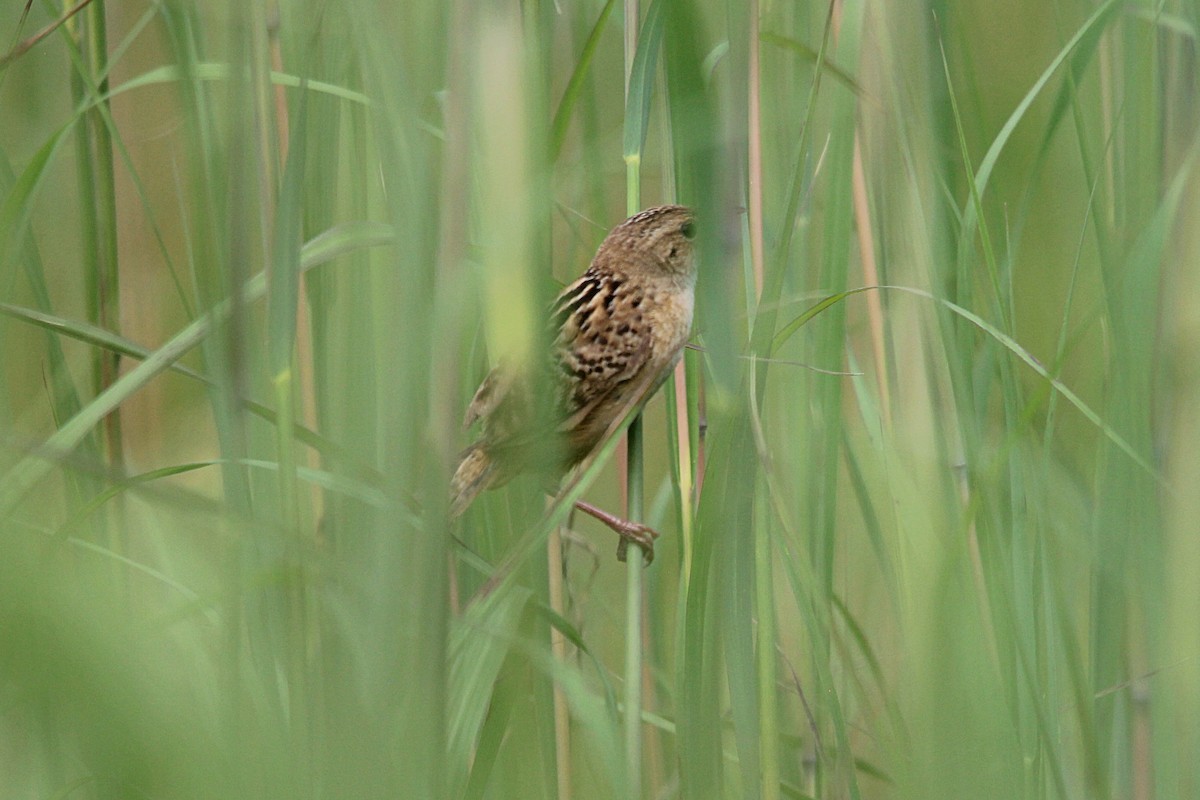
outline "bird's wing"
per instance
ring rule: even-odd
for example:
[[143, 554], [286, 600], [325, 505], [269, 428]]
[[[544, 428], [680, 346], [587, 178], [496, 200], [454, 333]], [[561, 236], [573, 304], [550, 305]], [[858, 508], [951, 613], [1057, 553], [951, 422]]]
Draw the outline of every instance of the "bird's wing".
[[589, 270], [560, 294], [551, 319], [558, 325], [554, 351], [559, 373], [559, 400], [563, 418], [560, 430], [570, 430], [616, 390], [637, 377], [650, 358], [652, 341], [642, 306], [646, 299], [643, 291], [629, 282], [620, 273], [606, 272], [602, 274]]
[[505, 363], [501, 363], [490, 371], [476, 391], [466, 411], [464, 422], [464, 427], [470, 427], [475, 421], [490, 416], [509, 393], [516, 379], [517, 372]]
[[[555, 394], [553, 410], [544, 408], [556, 417], [559, 432], [570, 431], [600, 404], [639, 375], [651, 357], [652, 341], [642, 308], [647, 298], [642, 290], [626, 281], [623, 275], [607, 271], [603, 274], [590, 270], [562, 291], [552, 307], [551, 319], [553, 340], [551, 378]], [[528, 436], [536, 436], [537, 391], [529, 371], [502, 362], [490, 372], [477, 390], [467, 410], [464, 423], [468, 426], [481, 419], [493, 443], [521, 444]]]

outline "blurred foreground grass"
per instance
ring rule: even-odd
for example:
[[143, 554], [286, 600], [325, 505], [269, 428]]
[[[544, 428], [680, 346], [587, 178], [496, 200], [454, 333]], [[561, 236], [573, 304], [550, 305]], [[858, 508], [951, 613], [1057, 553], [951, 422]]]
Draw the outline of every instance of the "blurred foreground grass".
[[[589, 2], [92, 3], [38, 42], [31, 37], [67, 12], [45, 3], [1, 12], [0, 201], [0, 797], [621, 797], [631, 774], [647, 797], [1193, 798], [1200, 794], [1200, 185], [1196, 177], [1200, 6], [1192, 2], [835, 3]], [[482, 499], [459, 528], [446, 522], [445, 493], [465, 401], [494, 356], [528, 336], [543, 302], [582, 269], [607, 229], [624, 217], [628, 176], [640, 177], [640, 206], [676, 200], [696, 206], [702, 223], [697, 349], [646, 415], [646, 516], [664, 535], [644, 584], [641, 759], [622, 748], [625, 571], [611, 559], [611, 534], [580, 520], [558, 556], [537, 487], [520, 483]], [[586, 490], [602, 506], [620, 505], [615, 458]], [[641, 54], [626, 107], [623, 16]]]

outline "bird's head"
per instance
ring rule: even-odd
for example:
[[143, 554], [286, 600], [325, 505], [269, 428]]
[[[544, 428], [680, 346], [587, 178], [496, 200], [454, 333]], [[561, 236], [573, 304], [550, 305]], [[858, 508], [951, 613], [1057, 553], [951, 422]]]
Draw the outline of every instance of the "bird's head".
[[695, 233], [693, 212], [687, 206], [665, 205], [650, 208], [631, 217], [613, 229], [600, 246], [596, 259], [611, 258], [622, 263], [627, 270], [659, 273], [689, 282], [694, 281], [695, 273], [694, 243]]

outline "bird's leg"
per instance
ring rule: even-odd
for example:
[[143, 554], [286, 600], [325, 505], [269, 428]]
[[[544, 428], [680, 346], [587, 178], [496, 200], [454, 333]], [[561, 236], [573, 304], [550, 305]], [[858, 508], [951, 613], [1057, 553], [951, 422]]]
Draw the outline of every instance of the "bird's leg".
[[584, 501], [576, 501], [575, 507], [605, 524], [621, 537], [618, 547], [617, 560], [625, 562], [627, 546], [631, 542], [639, 546], [643, 551], [647, 564], [652, 563], [654, 556], [654, 540], [659, 536], [658, 532], [646, 525], [618, 517]]

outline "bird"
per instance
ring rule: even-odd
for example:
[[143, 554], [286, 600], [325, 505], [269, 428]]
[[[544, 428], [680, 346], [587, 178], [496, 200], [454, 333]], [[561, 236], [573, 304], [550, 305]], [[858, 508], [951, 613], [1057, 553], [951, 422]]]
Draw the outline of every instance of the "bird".
[[[480, 436], [461, 453], [451, 480], [450, 516], [457, 519], [483, 490], [499, 488], [521, 473], [535, 473], [551, 493], [564, 474], [588, 457], [626, 417], [640, 409], [666, 380], [681, 357], [691, 332], [697, 272], [694, 248], [695, 224], [693, 211], [681, 205], [661, 205], [639, 212], [613, 228], [602, 242], [585, 272], [558, 295], [548, 311], [549, 358], [536, 358], [525, 364], [498, 363], [481, 383], [466, 410], [464, 428], [481, 422]], [[650, 564], [657, 532], [646, 525], [621, 518], [582, 500], [575, 507], [605, 523], [622, 538], [617, 557], [625, 561], [626, 543], [638, 544]]]

